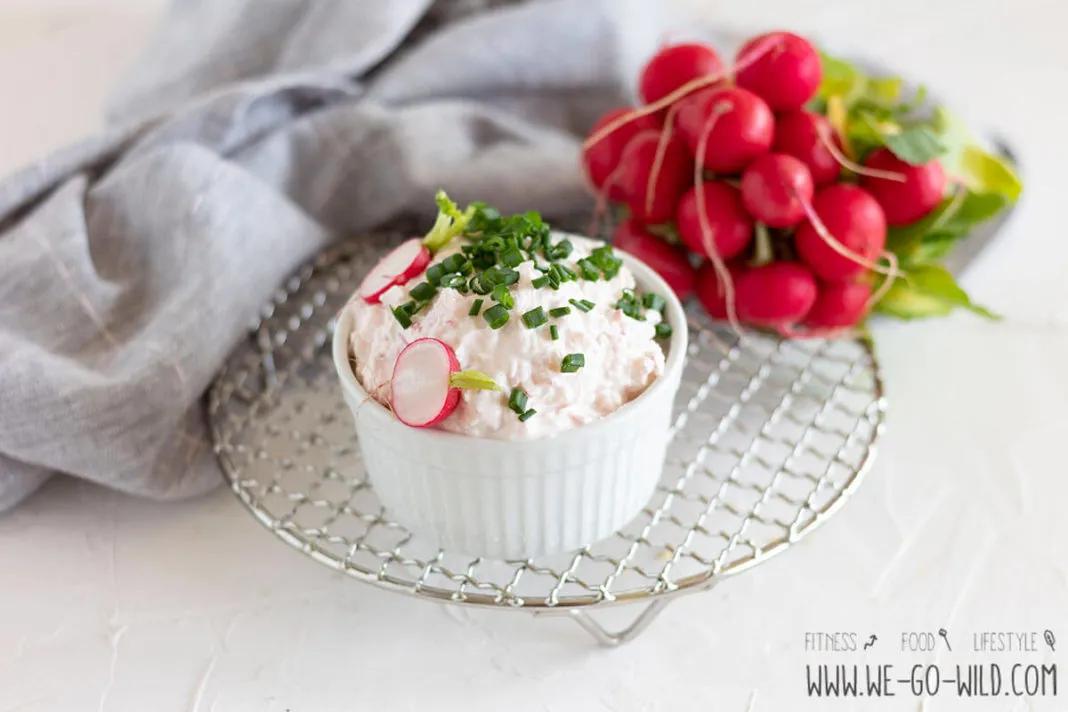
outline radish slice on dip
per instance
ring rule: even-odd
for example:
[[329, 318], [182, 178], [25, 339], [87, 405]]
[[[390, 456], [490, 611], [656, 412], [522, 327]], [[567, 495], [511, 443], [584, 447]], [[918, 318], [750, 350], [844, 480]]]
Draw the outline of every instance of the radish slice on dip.
[[423, 272], [431, 260], [431, 252], [421, 238], [411, 238], [401, 244], [382, 258], [366, 276], [360, 286], [358, 292], [361, 298], [368, 303], [378, 303], [381, 295], [393, 286], [402, 285]]
[[395, 416], [403, 423], [412, 427], [432, 427], [447, 418], [457, 407], [462, 389], [491, 390], [501, 390], [487, 374], [473, 370], [461, 371], [459, 362], [453, 349], [442, 341], [434, 338], [424, 337], [412, 341], [400, 353], [395, 362], [391, 382], [392, 399], [391, 406]]
[[414, 427], [430, 427], [442, 421], [454, 411], [461, 395], [460, 389], [452, 386], [450, 376], [461, 368], [452, 348], [436, 338], [420, 338], [411, 342], [401, 351], [396, 360], [391, 381], [392, 399], [391, 406], [396, 417], [407, 425]]

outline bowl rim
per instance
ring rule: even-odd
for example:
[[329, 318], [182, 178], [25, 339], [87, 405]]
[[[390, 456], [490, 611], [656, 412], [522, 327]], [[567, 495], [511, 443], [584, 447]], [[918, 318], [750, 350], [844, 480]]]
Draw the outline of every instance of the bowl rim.
[[[514, 448], [534, 445], [540, 447], [548, 443], [560, 443], [572, 439], [587, 438], [622, 421], [641, 416], [643, 405], [668, 388], [672, 388], [672, 400], [679, 385], [688, 345], [688, 327], [684, 309], [674, 290], [650, 267], [635, 256], [619, 250], [617, 254], [634, 276], [636, 284], [642, 289], [655, 291], [665, 297], [665, 319], [672, 327], [672, 334], [667, 351], [664, 370], [657, 379], [635, 398], [604, 417], [564, 431], [530, 439], [504, 439], [472, 435], [433, 428], [415, 428], [402, 423], [364, 389], [356, 377], [350, 362], [348, 343], [353, 326], [352, 317], [347, 308], [350, 298], [336, 316], [332, 341], [332, 355], [335, 368], [343, 389], [348, 391], [355, 401], [361, 404], [358, 409], [389, 427], [401, 428], [413, 438], [421, 438], [437, 445], [477, 445], [484, 448]], [[553, 231], [555, 235], [605, 243], [603, 240], [561, 231]]]

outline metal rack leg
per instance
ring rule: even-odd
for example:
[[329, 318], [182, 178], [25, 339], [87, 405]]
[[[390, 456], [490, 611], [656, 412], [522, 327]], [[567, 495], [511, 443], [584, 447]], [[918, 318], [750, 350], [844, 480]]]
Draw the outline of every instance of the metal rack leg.
[[608, 647], [613, 647], [629, 641], [638, 635], [651, 623], [667, 604], [668, 600], [656, 600], [646, 605], [629, 625], [617, 631], [611, 632], [595, 620], [586, 612], [576, 609], [569, 611], [569, 616], [595, 638], [600, 645]]

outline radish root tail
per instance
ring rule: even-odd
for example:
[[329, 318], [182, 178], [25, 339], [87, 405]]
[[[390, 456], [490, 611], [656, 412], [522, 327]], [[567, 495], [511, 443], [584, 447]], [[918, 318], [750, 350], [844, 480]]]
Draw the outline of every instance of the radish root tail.
[[703, 245], [717, 275], [718, 286], [724, 296], [727, 316], [729, 324], [741, 341], [746, 340], [736, 313], [734, 284], [728, 268], [719, 253], [715, 243], [702, 188], [703, 183], [704, 157], [710, 135], [720, 117], [733, 107], [727, 102], [719, 102], [714, 107], [703, 128], [698, 141], [694, 169], [694, 184], [698, 217]]
[[668, 111], [658, 141], [646, 188], [645, 209], [646, 214], [651, 213], [654, 201], [655, 191], [669, 142], [673, 133], [673, 125], [678, 109], [678, 104], [672, 104]]
[[838, 254], [867, 269], [885, 275], [891, 274], [890, 268], [879, 265], [847, 247], [832, 235], [815, 210], [811, 203], [791, 186], [791, 192], [801, 205], [809, 221], [821, 239]]
[[817, 129], [817, 135], [820, 141], [838, 164], [858, 175], [904, 183], [908, 179], [905, 175], [899, 172], [866, 167], [848, 158], [835, 143], [830, 133], [831, 129], [818, 124]]
[[887, 261], [888, 269], [882, 284], [870, 297], [865, 307], [865, 312], [870, 311], [885, 295], [892, 287], [897, 278], [904, 275], [900, 270], [897, 255], [890, 251], [885, 251], [879, 256]]

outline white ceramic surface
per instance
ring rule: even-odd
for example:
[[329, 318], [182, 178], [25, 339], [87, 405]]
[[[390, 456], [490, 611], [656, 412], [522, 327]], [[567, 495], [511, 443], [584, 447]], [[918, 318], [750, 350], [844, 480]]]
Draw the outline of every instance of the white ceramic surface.
[[557, 435], [525, 441], [498, 440], [406, 426], [368, 395], [354, 376], [348, 356], [352, 316], [343, 311], [335, 328], [332, 355], [346, 402], [352, 411], [362, 453], [372, 485], [389, 513], [412, 530], [430, 536], [445, 549], [496, 558], [523, 558], [581, 547], [611, 534], [636, 515], [652, 494], [662, 469], [674, 395], [679, 387], [687, 341], [684, 311], [671, 290], [655, 272], [631, 256], [619, 253], [634, 275], [639, 289], [664, 294], [667, 304], [664, 317], [674, 327], [663, 374], [641, 395], [605, 418]]

